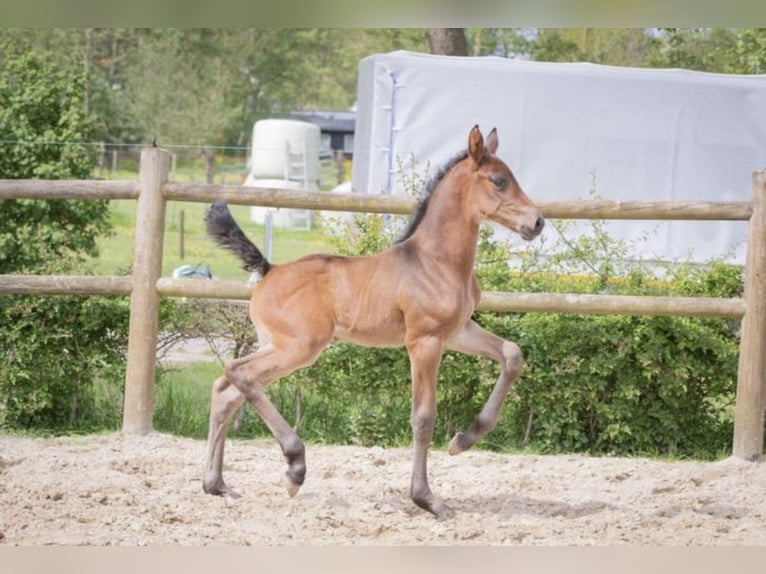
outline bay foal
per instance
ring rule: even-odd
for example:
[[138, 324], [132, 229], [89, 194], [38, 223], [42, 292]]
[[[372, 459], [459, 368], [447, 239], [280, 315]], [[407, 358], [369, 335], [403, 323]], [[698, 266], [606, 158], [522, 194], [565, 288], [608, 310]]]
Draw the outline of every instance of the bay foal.
[[467, 151], [449, 162], [431, 184], [403, 237], [390, 248], [376, 255], [352, 258], [330, 255], [312, 255], [284, 265], [271, 265], [236, 224], [224, 202], [214, 202], [206, 216], [208, 233], [215, 241], [241, 258], [245, 269], [263, 276], [254, 287], [249, 309], [261, 347], [253, 354], [231, 361], [213, 385], [206, 466], [203, 479], [205, 493], [237, 496], [223, 481], [222, 472], [226, 429], [233, 411], [246, 399], [255, 409], [276, 438], [287, 461], [286, 483], [289, 495], [295, 495], [304, 481], [306, 468], [303, 442], [266, 396], [266, 388], [277, 379], [316, 360], [323, 349], [336, 340], [381, 347], [405, 346], [410, 357], [412, 396], [411, 423], [415, 446], [410, 495], [416, 504], [441, 519], [452, 514], [450, 508], [430, 490], [427, 475], [427, 452], [435, 427], [437, 374], [444, 349], [488, 357], [498, 362], [502, 371], [484, 407], [466, 432], [457, 433], [449, 445], [450, 455], [465, 451], [494, 427], [503, 401], [523, 366], [519, 347], [482, 329], [470, 318], [482, 294], [474, 271], [480, 222], [496, 221], [530, 241], [542, 231], [544, 221], [540, 212], [522, 190], [507, 165], [495, 155], [499, 140], [494, 128], [485, 140], [477, 125], [469, 133]]

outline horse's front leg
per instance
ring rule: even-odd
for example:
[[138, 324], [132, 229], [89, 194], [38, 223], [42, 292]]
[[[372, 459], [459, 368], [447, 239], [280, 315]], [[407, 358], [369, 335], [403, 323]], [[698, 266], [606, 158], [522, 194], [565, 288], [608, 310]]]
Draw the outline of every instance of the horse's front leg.
[[413, 433], [414, 453], [413, 468], [411, 480], [411, 497], [415, 504], [432, 513], [439, 519], [446, 518], [453, 514], [450, 508], [431, 492], [428, 482], [427, 467], [428, 449], [433, 436], [436, 413], [436, 386], [440, 361], [443, 347], [441, 341], [433, 337], [423, 337], [407, 344], [411, 364], [412, 384], [412, 400], [411, 423]]
[[472, 446], [495, 427], [501, 409], [507, 395], [523, 368], [523, 360], [520, 348], [514, 343], [505, 340], [487, 331], [471, 320], [460, 333], [447, 343], [447, 348], [468, 354], [483, 356], [497, 361], [501, 367], [501, 372], [485, 405], [468, 429], [464, 432], [458, 432], [451, 441], [449, 447], [449, 453], [454, 455], [463, 452]]

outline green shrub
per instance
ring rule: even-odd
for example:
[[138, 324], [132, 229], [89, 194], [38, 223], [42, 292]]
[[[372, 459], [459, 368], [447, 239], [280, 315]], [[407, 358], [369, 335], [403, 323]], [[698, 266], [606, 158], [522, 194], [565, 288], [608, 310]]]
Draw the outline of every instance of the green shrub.
[[[481, 313], [478, 318], [489, 330], [519, 343], [525, 355], [526, 367], [490, 441], [495, 446], [528, 446], [547, 452], [574, 451], [622, 454], [653, 453], [707, 458], [721, 455], [730, 448], [737, 369], [739, 321], [703, 318], [578, 315], [529, 313], [500, 315]], [[566, 239], [567, 226], [561, 224], [557, 230], [566, 241], [554, 256], [545, 258], [534, 248], [521, 254], [520, 272], [512, 273], [505, 289], [524, 291], [600, 293], [635, 295], [734, 297], [742, 296], [742, 268], [714, 261], [704, 265], [650, 266], [642, 261], [632, 262], [626, 258], [632, 247], [609, 236], [600, 222], [594, 222], [589, 234], [576, 241]]]
[[731, 438], [731, 418], [724, 408], [732, 403], [736, 377], [737, 345], [731, 333], [696, 319], [659, 317], [587, 316], [552, 314], [528, 314], [510, 319], [496, 330], [520, 342], [526, 356], [526, 369], [517, 386], [516, 396], [504, 413], [496, 433], [511, 445], [527, 444], [547, 452], [570, 451], [622, 454], [657, 453], [690, 456], [714, 456], [727, 449]]
[[124, 355], [127, 343], [128, 301], [124, 298], [64, 296], [48, 297], [2, 296], [0, 300], [0, 350], [3, 368], [0, 374], [0, 427], [51, 430], [118, 428], [122, 403], [122, 382], [124, 378]]
[[[125, 298], [91, 297], [42, 297], [7, 295], [0, 297], [0, 427], [55, 430], [115, 427], [120, 411], [129, 304]], [[6, 142], [0, 155], [0, 178], [37, 178], [50, 179], [87, 178], [95, 157], [80, 142], [89, 140], [90, 126], [84, 112], [84, 78], [78, 65], [62, 66], [45, 57], [8, 42], [2, 45], [0, 64], [0, 138]], [[96, 238], [110, 230], [107, 201], [41, 200], [0, 200], [0, 273], [33, 273], [38, 274], [87, 273], [84, 262], [96, 253]]]
[[[277, 388], [285, 385], [292, 389], [301, 388], [302, 413], [298, 429], [304, 438], [323, 442], [368, 445], [376, 444], [389, 446], [403, 443], [409, 438], [409, 365], [406, 353], [401, 349], [364, 349], [348, 344], [338, 344], [327, 349], [313, 366], [296, 372], [272, 387]], [[295, 393], [277, 395], [271, 391], [276, 405], [293, 418], [296, 410], [292, 399]]]

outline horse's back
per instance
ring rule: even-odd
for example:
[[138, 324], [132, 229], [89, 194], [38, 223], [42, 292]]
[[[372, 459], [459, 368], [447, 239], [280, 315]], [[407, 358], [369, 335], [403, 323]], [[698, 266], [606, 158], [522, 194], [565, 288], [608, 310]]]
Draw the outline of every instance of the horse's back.
[[404, 322], [402, 314], [397, 305], [397, 293], [395, 264], [388, 252], [376, 255], [363, 257], [347, 257], [335, 255], [311, 255], [287, 264], [273, 266], [267, 275], [254, 288], [251, 304], [251, 316], [258, 330], [267, 331], [270, 340], [276, 332], [293, 337], [325, 337], [372, 346], [400, 346], [404, 339]]

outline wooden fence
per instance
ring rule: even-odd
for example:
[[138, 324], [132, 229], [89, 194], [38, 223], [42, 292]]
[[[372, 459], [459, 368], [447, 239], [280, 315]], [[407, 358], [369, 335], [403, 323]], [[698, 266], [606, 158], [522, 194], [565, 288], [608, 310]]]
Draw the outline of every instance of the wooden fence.
[[[152, 426], [159, 301], [161, 296], [249, 299], [250, 287], [244, 283], [228, 281], [194, 281], [161, 277], [165, 211], [166, 201], [210, 202], [220, 197], [233, 204], [289, 208], [407, 214], [415, 207], [413, 198], [356, 194], [330, 194], [235, 186], [183, 184], [168, 181], [171, 155], [164, 150], [154, 148], [142, 150], [139, 181], [90, 181], [0, 180], [0, 198], [63, 199], [134, 199], [138, 201], [132, 277], [0, 275], [0, 293], [51, 295], [66, 294], [130, 295], [130, 321], [122, 432], [130, 435], [151, 432]], [[763, 453], [764, 411], [766, 404], [766, 195], [766, 172], [753, 173], [753, 194], [751, 202], [617, 202], [607, 201], [541, 202], [537, 203], [548, 219], [730, 220], [748, 221], [747, 252], [744, 297], [732, 299], [485, 292], [479, 309], [492, 311], [588, 313], [742, 318], [733, 443], [733, 455], [747, 459], [759, 459]]]

